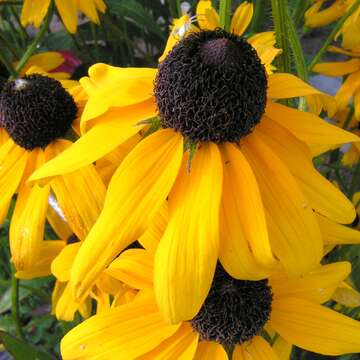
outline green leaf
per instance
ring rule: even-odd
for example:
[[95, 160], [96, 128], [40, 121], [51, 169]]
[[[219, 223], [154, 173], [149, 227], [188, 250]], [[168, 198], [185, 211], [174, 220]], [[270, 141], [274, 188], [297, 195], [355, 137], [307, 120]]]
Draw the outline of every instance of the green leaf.
[[139, 27], [145, 27], [149, 32], [154, 34], [158, 36], [163, 39], [165, 38], [164, 35], [159, 26], [154, 19], [151, 13], [148, 12], [141, 4], [134, 0], [107, 0], [109, 12], [115, 15], [124, 16], [128, 17], [134, 20], [135, 24]]
[[54, 357], [40, 349], [17, 338], [5, 332], [0, 331], [0, 339], [4, 346], [7, 351], [16, 359], [39, 360], [54, 360]]

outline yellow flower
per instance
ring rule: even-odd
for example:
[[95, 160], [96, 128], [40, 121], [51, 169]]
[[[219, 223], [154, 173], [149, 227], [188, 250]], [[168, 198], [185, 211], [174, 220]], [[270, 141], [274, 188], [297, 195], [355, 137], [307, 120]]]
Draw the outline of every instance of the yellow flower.
[[[71, 33], [75, 33], [77, 29], [78, 17], [78, 11], [83, 12], [93, 22], [97, 24], [99, 23], [98, 11], [104, 13], [106, 9], [106, 5], [103, 0], [55, 0], [55, 4], [58, 11], [67, 30]], [[37, 28], [39, 28], [47, 13], [52, 0], [24, 0], [21, 16], [21, 22], [24, 27], [29, 24], [33, 24]]]
[[[327, 25], [337, 20], [345, 14], [354, 4], [356, 0], [336, 0], [331, 5], [324, 9], [321, 9], [325, 1], [326, 0], [315, 0], [313, 5], [305, 12], [305, 24], [310, 27], [319, 27]], [[336, 36], [336, 38], [341, 35], [342, 37], [342, 47], [349, 49], [360, 46], [360, 39], [358, 35], [360, 31], [360, 7], [351, 15], [350, 15], [341, 28]]]
[[110, 182], [104, 209], [76, 257], [70, 279], [76, 298], [85, 297], [101, 272], [126, 246], [142, 235], [167, 198], [169, 202], [170, 219], [158, 249], [155, 264], [155, 289], [162, 313], [172, 322], [190, 319], [197, 313], [210, 287], [218, 258], [232, 277], [253, 280], [262, 279], [283, 268], [292, 275], [303, 274], [317, 266], [322, 256], [323, 241], [319, 221], [328, 221], [341, 232], [343, 227], [335, 223], [350, 223], [356, 214], [350, 201], [313, 168], [309, 147], [315, 144], [327, 147], [358, 140], [356, 136], [329, 124], [314, 115], [281, 105], [276, 100], [322, 93], [290, 74], [266, 74], [264, 69], [274, 57], [261, 57], [273, 48], [272, 35], [259, 38], [250, 45], [241, 38], [218, 30], [193, 32], [179, 42], [156, 69], [117, 68], [98, 63], [90, 69], [89, 77], [81, 80], [82, 86], [92, 88], [82, 119], [82, 128], [91, 127], [71, 148], [33, 174], [33, 180], [69, 172], [94, 161], [137, 133], [146, 125], [143, 120], [159, 113], [162, 129], [156, 130], [137, 144], [124, 159]]
[[37, 67], [31, 67], [25, 76], [8, 83], [3, 88], [0, 99], [1, 106], [0, 153], [0, 222], [5, 219], [14, 194], [17, 194], [15, 207], [11, 221], [9, 237], [12, 260], [20, 276], [31, 276], [23, 274], [40, 266], [43, 271], [56, 252], [60, 250], [60, 243], [44, 241], [44, 224], [49, 213], [48, 208], [49, 202], [59, 207], [72, 230], [80, 239], [84, 239], [102, 209], [106, 189], [95, 169], [90, 165], [70, 174], [53, 178], [51, 182], [43, 186], [39, 181], [28, 183], [29, 176], [43, 164], [68, 148], [72, 143], [64, 138], [66, 133], [72, 126], [76, 126], [77, 111], [81, 108], [81, 92], [79, 86], [73, 87], [74, 81], [62, 80], [63, 85], [72, 85], [67, 91], [58, 81], [47, 76], [51, 76]]
[[353, 99], [355, 110], [355, 115], [356, 119], [360, 120], [360, 48], [349, 51], [333, 46], [328, 49], [330, 51], [351, 56], [352, 58], [344, 62], [329, 62], [317, 64], [313, 69], [313, 71], [329, 76], [341, 76], [348, 75], [335, 96], [336, 101], [339, 109], [345, 109], [351, 100]]
[[[140, 291], [132, 302], [122, 306], [113, 305], [110, 310], [94, 316], [74, 328], [61, 341], [61, 352], [63, 359], [142, 359], [187, 359], [192, 360], [217, 359], [226, 360], [228, 357], [223, 346], [234, 349], [232, 360], [280, 360], [277, 354], [280, 349], [289, 348], [292, 344], [307, 350], [328, 355], [338, 355], [346, 353], [356, 353], [360, 351], [360, 323], [319, 304], [329, 301], [337, 287], [350, 271], [350, 263], [340, 262], [319, 267], [302, 277], [290, 278], [280, 272], [266, 280], [256, 281], [233, 280], [218, 264], [210, 290], [199, 312], [188, 321], [170, 324], [163, 319], [155, 300], [152, 281], [154, 260], [152, 253], [144, 249], [132, 249], [124, 252], [113, 262], [106, 271], [109, 275]], [[285, 343], [274, 346], [274, 350], [260, 334], [264, 332], [272, 333], [274, 331], [279, 334]]]

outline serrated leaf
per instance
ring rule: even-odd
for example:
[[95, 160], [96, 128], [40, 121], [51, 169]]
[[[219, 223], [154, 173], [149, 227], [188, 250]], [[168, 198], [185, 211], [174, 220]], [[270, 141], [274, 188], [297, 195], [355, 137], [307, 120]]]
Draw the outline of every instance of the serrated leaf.
[[15, 359], [38, 360], [54, 360], [54, 357], [44, 351], [13, 336], [5, 332], [0, 331], [0, 339], [3, 344], [5, 348]]

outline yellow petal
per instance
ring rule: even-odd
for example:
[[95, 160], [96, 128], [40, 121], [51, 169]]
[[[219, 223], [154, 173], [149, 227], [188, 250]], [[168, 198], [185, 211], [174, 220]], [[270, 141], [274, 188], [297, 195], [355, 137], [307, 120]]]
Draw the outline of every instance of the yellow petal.
[[317, 72], [328, 76], [341, 76], [352, 73], [360, 69], [360, 59], [351, 59], [345, 62], [330, 62], [317, 64], [312, 70], [313, 72]]
[[193, 360], [228, 360], [228, 358], [227, 354], [222, 345], [219, 344], [215, 342], [206, 341], [202, 341], [200, 342], [199, 342], [197, 350]]
[[271, 74], [268, 78], [268, 97], [275, 99], [279, 99], [290, 98], [308, 95], [315, 94], [321, 94], [321, 92], [310, 85], [306, 83], [294, 75], [286, 73], [277, 73]]
[[154, 301], [146, 298], [113, 309], [108, 312], [93, 316], [76, 327], [66, 334], [61, 343], [61, 353], [64, 360], [96, 357], [98, 360], [121, 359], [133, 359], [146, 353], [153, 349], [163, 341], [172, 336], [178, 329], [181, 325], [167, 325], [163, 320]]
[[149, 225], [168, 195], [177, 175], [181, 162], [183, 151], [183, 141], [182, 136], [168, 129], [158, 131], [142, 140], [124, 160], [113, 177], [109, 185], [104, 208], [98, 219], [81, 248], [75, 260], [71, 276], [72, 283], [78, 298], [89, 290], [98, 275], [127, 245], [139, 238]]
[[70, 284], [66, 282], [66, 286], [61, 287], [60, 293], [54, 304], [55, 306], [55, 315], [58, 320], [68, 321], [72, 321], [76, 312], [82, 304], [74, 301], [71, 290]]
[[272, 309], [272, 313], [270, 323], [279, 334], [287, 341], [306, 350], [326, 355], [339, 355], [349, 353], [356, 353], [360, 352], [360, 322], [354, 320], [341, 314], [320, 305], [315, 304], [303, 299], [287, 298], [273, 300]]
[[28, 24], [34, 24], [35, 28], [39, 28], [43, 20], [47, 13], [50, 4], [50, 0], [24, 0], [21, 15], [21, 22], [24, 27]]
[[120, 256], [115, 259], [105, 271], [109, 275], [119, 280], [136, 289], [152, 288], [153, 282], [153, 258], [145, 249], [129, 249], [120, 254]]
[[161, 207], [159, 212], [155, 216], [153, 221], [148, 228], [144, 233], [138, 240], [142, 246], [146, 249], [148, 253], [154, 256], [157, 249], [158, 244], [164, 233], [168, 223], [168, 203], [166, 200]]
[[66, 28], [69, 32], [73, 34], [76, 33], [77, 25], [77, 11], [76, 4], [74, 0], [55, 0], [56, 7]]
[[51, 265], [51, 272], [59, 281], [64, 282], [69, 280], [70, 276], [70, 271], [75, 257], [79, 250], [81, 243], [80, 242], [71, 244], [65, 246], [59, 254], [54, 260]]
[[[55, 194], [57, 200], [66, 220], [71, 228], [80, 240], [85, 238], [100, 214], [104, 203], [106, 189], [100, 177], [93, 166], [89, 165], [71, 173], [61, 176], [54, 177], [50, 182], [51, 187]], [[70, 142], [66, 140], [58, 140], [47, 147], [46, 152], [47, 156], [51, 158], [56, 154], [60, 154], [71, 146]]]
[[[359, 87], [354, 94], [354, 99], [355, 115], [356, 119], [360, 121], [360, 87]], [[359, 149], [358, 151], [360, 151]]]
[[266, 340], [265, 340], [260, 336], [255, 336], [253, 339], [241, 345], [236, 345], [233, 355], [232, 360], [278, 360], [278, 358], [274, 351]]
[[322, 266], [317, 269], [301, 277], [289, 278], [285, 277], [275, 278], [271, 280], [271, 285], [275, 298], [288, 297], [293, 297], [306, 299], [313, 302], [319, 303], [323, 303], [329, 300], [338, 286], [349, 274], [351, 270], [351, 265], [347, 262], [338, 262]]
[[279, 359], [280, 360], [289, 360], [292, 350], [292, 344], [289, 343], [284, 339], [280, 336], [277, 336], [276, 340], [275, 341], [272, 346], [274, 351], [277, 355]]
[[[65, 60], [62, 54], [58, 52], [44, 52], [42, 53], [33, 55], [29, 59], [24, 67], [21, 71], [22, 75], [26, 74], [27, 70], [31, 67], [35, 65], [38, 66], [47, 72], [55, 69], [65, 62]], [[16, 67], [17, 63], [15, 63]]]
[[218, 146], [209, 142], [200, 146], [196, 151], [191, 163], [190, 173], [188, 169], [188, 160], [185, 156], [179, 175], [169, 196], [169, 223], [164, 235], [160, 242], [155, 258], [154, 277], [154, 287], [159, 307], [165, 318], [172, 323], [176, 323], [181, 320], [191, 319], [197, 314], [207, 295], [211, 285], [218, 257], [219, 237], [219, 213], [222, 185], [222, 164]]
[[89, 70], [89, 78], [83, 78], [79, 81], [90, 95], [82, 116], [82, 121], [86, 121], [101, 115], [107, 111], [111, 107], [123, 107], [140, 103], [153, 98], [153, 85], [157, 70], [149, 68], [121, 68], [103, 64], [95, 64]]
[[[10, 233], [9, 237], [12, 259], [17, 270], [24, 270], [35, 265], [39, 258], [41, 245], [44, 238], [44, 231], [50, 186], [41, 187], [37, 185], [30, 186], [23, 182], [19, 190], [14, 212], [10, 227]], [[43, 155], [42, 150], [33, 150], [31, 154], [32, 158], [28, 163], [28, 169], [25, 170], [25, 173], [30, 172], [38, 161], [42, 163]]]
[[325, 244], [329, 245], [352, 244], [360, 244], [360, 231], [351, 228], [343, 225], [338, 224], [322, 216], [318, 215], [318, 220], [321, 232], [322, 232]]
[[194, 332], [190, 324], [186, 322], [181, 325], [181, 326], [175, 334], [165, 340], [156, 348], [145, 355], [136, 359], [139, 360], [167, 360], [171, 359], [182, 360], [186, 360], [193, 359], [197, 347], [199, 335], [197, 332]]
[[276, 155], [260, 138], [255, 132], [246, 138], [241, 149], [250, 163], [257, 179], [263, 202], [266, 212], [270, 235], [270, 241], [274, 252], [290, 274], [302, 274], [317, 266], [322, 256], [323, 248], [322, 238], [320, 232], [314, 213], [299, 188], [295, 180], [284, 164]]
[[343, 83], [336, 95], [335, 98], [340, 109], [345, 108], [348, 104], [356, 91], [360, 88], [360, 70], [349, 75]]
[[47, 215], [47, 219], [51, 227], [59, 237], [60, 238], [66, 241], [68, 240], [73, 233], [68, 225], [64, 219], [58, 215], [58, 214], [51, 205], [51, 202], [48, 208]]
[[342, 282], [338, 287], [335, 292], [332, 296], [332, 299], [341, 304], [348, 307], [359, 307], [360, 305], [360, 293], [352, 287], [345, 282]]
[[10, 139], [1, 145], [0, 150], [0, 191], [1, 195], [0, 200], [0, 205], [1, 221], [6, 217], [10, 202], [19, 185], [26, 167], [28, 152], [17, 145]]
[[30, 279], [47, 276], [51, 275], [51, 264], [54, 259], [66, 244], [64, 241], [43, 241], [41, 245], [40, 252], [40, 258], [38, 262], [34, 266], [23, 271], [18, 271], [15, 276], [20, 279]]
[[261, 140], [271, 148], [274, 152], [286, 165], [298, 182], [304, 194], [309, 201], [312, 208], [335, 221], [342, 223], [351, 223], [355, 216], [355, 210], [350, 200], [337, 188], [317, 171], [314, 167], [311, 159], [311, 155], [305, 144], [300, 141], [289, 131], [268, 118], [264, 117], [261, 123], [257, 128], [257, 133]]
[[146, 125], [136, 125], [137, 119], [130, 118], [126, 119], [116, 117], [111, 119], [111, 113], [110, 116], [104, 121], [98, 123], [66, 150], [61, 153], [54, 159], [49, 161], [31, 176], [30, 181], [43, 178], [71, 172], [90, 164], [110, 152], [140, 131]]
[[197, 5], [196, 11], [196, 15], [197, 19], [199, 25], [202, 30], [213, 30], [219, 27], [220, 27], [220, 23], [219, 16], [216, 11], [212, 6], [212, 4], [211, 0], [200, 0]]
[[273, 267], [275, 262], [268, 237], [265, 215], [260, 193], [255, 177], [251, 168], [246, 159], [239, 149], [234, 145], [230, 143], [226, 143], [220, 146], [222, 156], [224, 173], [222, 201], [221, 208], [221, 227], [220, 260], [224, 267], [233, 277], [242, 279], [257, 280], [269, 276], [269, 271], [261, 267]]
[[231, 22], [231, 27], [230, 25], [231, 32], [239, 36], [240, 36], [244, 33], [251, 21], [253, 14], [253, 4], [246, 1], [245, 1], [238, 6], [234, 14], [233, 15]]
[[359, 141], [357, 136], [338, 127], [330, 124], [316, 116], [310, 113], [300, 111], [277, 103], [268, 102], [266, 109], [266, 115], [289, 130], [294, 135], [299, 139], [309, 144], [336, 144], [338, 145], [350, 142]]

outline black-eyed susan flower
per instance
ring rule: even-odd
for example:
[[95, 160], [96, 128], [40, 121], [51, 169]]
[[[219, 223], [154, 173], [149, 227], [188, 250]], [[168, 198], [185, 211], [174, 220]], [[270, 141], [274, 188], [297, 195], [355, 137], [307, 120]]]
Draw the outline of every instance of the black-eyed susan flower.
[[[337, 20], [341, 17], [355, 4], [356, 0], [336, 0], [327, 7], [323, 7], [325, 0], [315, 0], [313, 4], [305, 13], [305, 24], [310, 27], [320, 27], [325, 26]], [[341, 27], [336, 37], [342, 36], [342, 48], [351, 49], [360, 45], [360, 40], [358, 34], [360, 30], [360, 7], [358, 7], [348, 18]]]
[[339, 283], [350, 273], [350, 263], [342, 262], [321, 266], [303, 277], [288, 278], [285, 274], [278, 274], [268, 279], [257, 281], [235, 280], [218, 263], [210, 290], [199, 312], [189, 321], [172, 324], [167, 323], [162, 317], [153, 294], [152, 275], [153, 259], [150, 253], [143, 249], [132, 249], [124, 252], [115, 260], [105, 272], [132, 287], [140, 290], [133, 301], [123, 306], [113, 306], [110, 310], [94, 316], [79, 325], [68, 333], [61, 342], [61, 351], [63, 359], [151, 359], [229, 359], [226, 350], [233, 353], [230, 359], [241, 360], [273, 360], [280, 359], [261, 334], [276, 331], [289, 345], [293, 344], [310, 351], [331, 355], [358, 352], [360, 348], [360, 323], [350, 318], [320, 305], [330, 299]]
[[[78, 19], [78, 11], [80, 11], [86, 15], [91, 21], [97, 24], [100, 22], [98, 12], [104, 13], [106, 9], [106, 5], [103, 0], [55, 0], [55, 5], [67, 30], [71, 33], [75, 33], [77, 29]], [[51, 0], [24, 0], [21, 15], [21, 22], [24, 27], [29, 24], [33, 24], [37, 28], [39, 28], [47, 13], [51, 3]]]
[[[190, 319], [197, 313], [210, 287], [218, 258], [232, 277], [259, 281], [282, 267], [291, 274], [302, 274], [317, 266], [322, 255], [323, 242], [316, 213], [339, 223], [350, 223], [356, 214], [350, 202], [313, 168], [309, 145], [331, 146], [357, 140], [355, 136], [327, 123], [313, 115], [281, 105], [275, 100], [321, 93], [290, 74], [272, 74], [270, 66], [273, 56], [261, 57], [273, 48], [273, 35], [259, 38], [251, 44], [241, 37], [218, 29], [190, 33], [177, 44], [160, 64], [158, 69], [120, 69], [100, 64], [93, 66], [88, 77], [81, 81], [94, 89], [85, 107], [81, 126], [92, 126], [71, 149], [37, 171], [32, 178], [37, 179], [71, 171], [98, 158], [136, 133], [143, 124], [145, 104], [156, 105], [161, 127], [144, 138], [125, 158], [110, 182], [104, 209], [76, 257], [70, 279], [77, 299], [85, 296], [102, 270], [129, 244], [141, 236], [165, 200], [169, 198], [170, 220], [157, 252], [155, 264], [155, 287], [159, 304], [164, 315], [173, 322]], [[109, 117], [113, 112], [113, 120], [100, 121], [102, 116]], [[110, 138], [104, 140], [104, 134], [113, 134]]]
[[22, 272], [36, 268], [49, 255], [44, 247], [54, 250], [55, 243], [44, 242], [44, 226], [48, 211], [49, 199], [55, 196], [65, 218], [72, 230], [80, 239], [84, 239], [102, 209], [105, 192], [105, 186], [93, 167], [89, 166], [72, 173], [54, 178], [51, 182], [43, 186], [37, 182], [31, 183], [26, 182], [34, 170], [70, 146], [71, 142], [64, 138], [66, 134], [76, 122], [78, 107], [74, 98], [78, 92], [76, 87], [66, 91], [59, 81], [39, 73], [32, 73], [33, 68], [29, 68], [28, 75], [5, 84], [0, 94], [0, 123], [1, 127], [0, 168], [0, 207], [1, 221], [5, 217], [14, 194], [16, 194], [16, 203], [11, 221], [9, 238], [12, 260], [18, 272]]
[[346, 76], [346, 78], [336, 94], [335, 98], [337, 102], [338, 108], [344, 110], [351, 101], [352, 99], [355, 110], [355, 116], [359, 121], [360, 117], [360, 48], [355, 48], [352, 50], [346, 50], [333, 46], [328, 49], [330, 51], [347, 55], [353, 58], [343, 62], [328, 62], [317, 64], [313, 69], [313, 71], [329, 76]]

